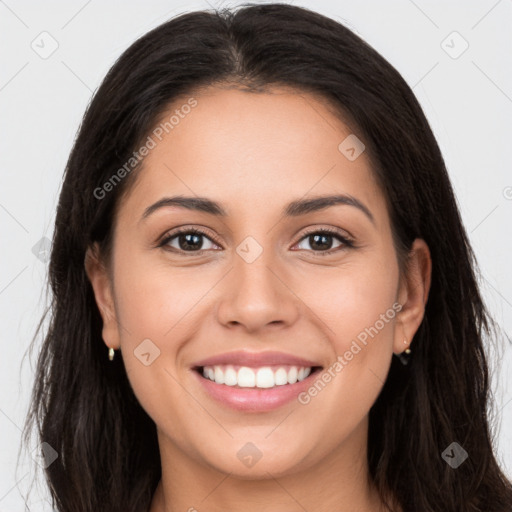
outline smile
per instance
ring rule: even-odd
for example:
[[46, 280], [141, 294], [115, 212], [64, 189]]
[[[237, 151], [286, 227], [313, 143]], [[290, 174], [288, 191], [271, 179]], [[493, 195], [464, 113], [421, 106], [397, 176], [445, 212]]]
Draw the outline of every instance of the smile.
[[285, 366], [265, 366], [257, 368], [253, 368], [245, 366], [220, 365], [202, 367], [202, 376], [218, 384], [229, 386], [236, 386], [240, 388], [274, 388], [274, 387], [294, 384], [303, 380], [311, 374], [313, 367]]

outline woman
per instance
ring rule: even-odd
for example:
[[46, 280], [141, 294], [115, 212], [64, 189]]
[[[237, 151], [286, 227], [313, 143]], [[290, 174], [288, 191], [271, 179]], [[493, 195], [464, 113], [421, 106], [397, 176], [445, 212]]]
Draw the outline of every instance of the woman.
[[512, 487], [495, 460], [487, 415], [488, 373], [483, 337], [494, 325], [481, 299], [475, 276], [476, 266], [439, 148], [416, 99], [397, 71], [361, 39], [336, 22], [304, 8], [277, 4], [247, 6], [233, 11], [189, 13], [173, 19], [137, 40], [112, 67], [88, 108], [67, 165], [57, 213], [50, 266], [53, 299], [51, 323], [41, 352], [26, 432], [36, 421], [42, 442], [58, 453], [44, 470], [58, 511], [144, 511], [209, 510], [458, 512], [462, 511], [512, 511]]

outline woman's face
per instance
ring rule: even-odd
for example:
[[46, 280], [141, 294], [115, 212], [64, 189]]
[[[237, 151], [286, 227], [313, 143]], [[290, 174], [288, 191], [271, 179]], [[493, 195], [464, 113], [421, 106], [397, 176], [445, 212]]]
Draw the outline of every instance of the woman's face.
[[[88, 269], [104, 321], [104, 343], [120, 349], [128, 377], [138, 400], [157, 425], [161, 451], [170, 457], [245, 478], [292, 473], [338, 457], [360, 459], [365, 444], [368, 413], [384, 384], [393, 354], [405, 350], [423, 316], [424, 290], [401, 281], [384, 197], [373, 178], [367, 153], [348, 128], [314, 96], [276, 89], [270, 94], [211, 88], [195, 97], [175, 103], [165, 120], [178, 110], [174, 122], [151, 133], [143, 170], [120, 206], [115, 229], [111, 276]], [[310, 201], [327, 196], [340, 196], [340, 201], [329, 205]], [[187, 199], [188, 208], [170, 201], [178, 196]], [[205, 234], [189, 233], [196, 228]]]

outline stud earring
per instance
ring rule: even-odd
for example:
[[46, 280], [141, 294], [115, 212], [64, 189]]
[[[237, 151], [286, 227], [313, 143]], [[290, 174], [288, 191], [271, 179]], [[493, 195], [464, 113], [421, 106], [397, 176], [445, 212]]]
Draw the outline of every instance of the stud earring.
[[[401, 362], [404, 366], [408, 364], [410, 359], [411, 350], [408, 346], [402, 353], [398, 354], [398, 357]], [[408, 345], [408, 342], [406, 338], [404, 338], [404, 345]]]

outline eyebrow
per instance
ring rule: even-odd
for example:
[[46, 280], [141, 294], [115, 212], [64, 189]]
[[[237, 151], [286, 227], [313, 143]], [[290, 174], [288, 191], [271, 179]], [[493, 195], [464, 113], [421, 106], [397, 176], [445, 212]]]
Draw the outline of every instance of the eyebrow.
[[[282, 214], [286, 217], [297, 217], [305, 214], [324, 210], [330, 207], [338, 205], [346, 205], [354, 207], [363, 212], [374, 225], [375, 219], [368, 207], [356, 198], [347, 194], [341, 195], [329, 195], [297, 200], [290, 202], [283, 210]], [[157, 210], [164, 207], [173, 206], [206, 213], [217, 216], [226, 217], [227, 213], [219, 203], [204, 197], [172, 196], [174, 197], [165, 197], [146, 208], [142, 216], [141, 220], [145, 219]]]

